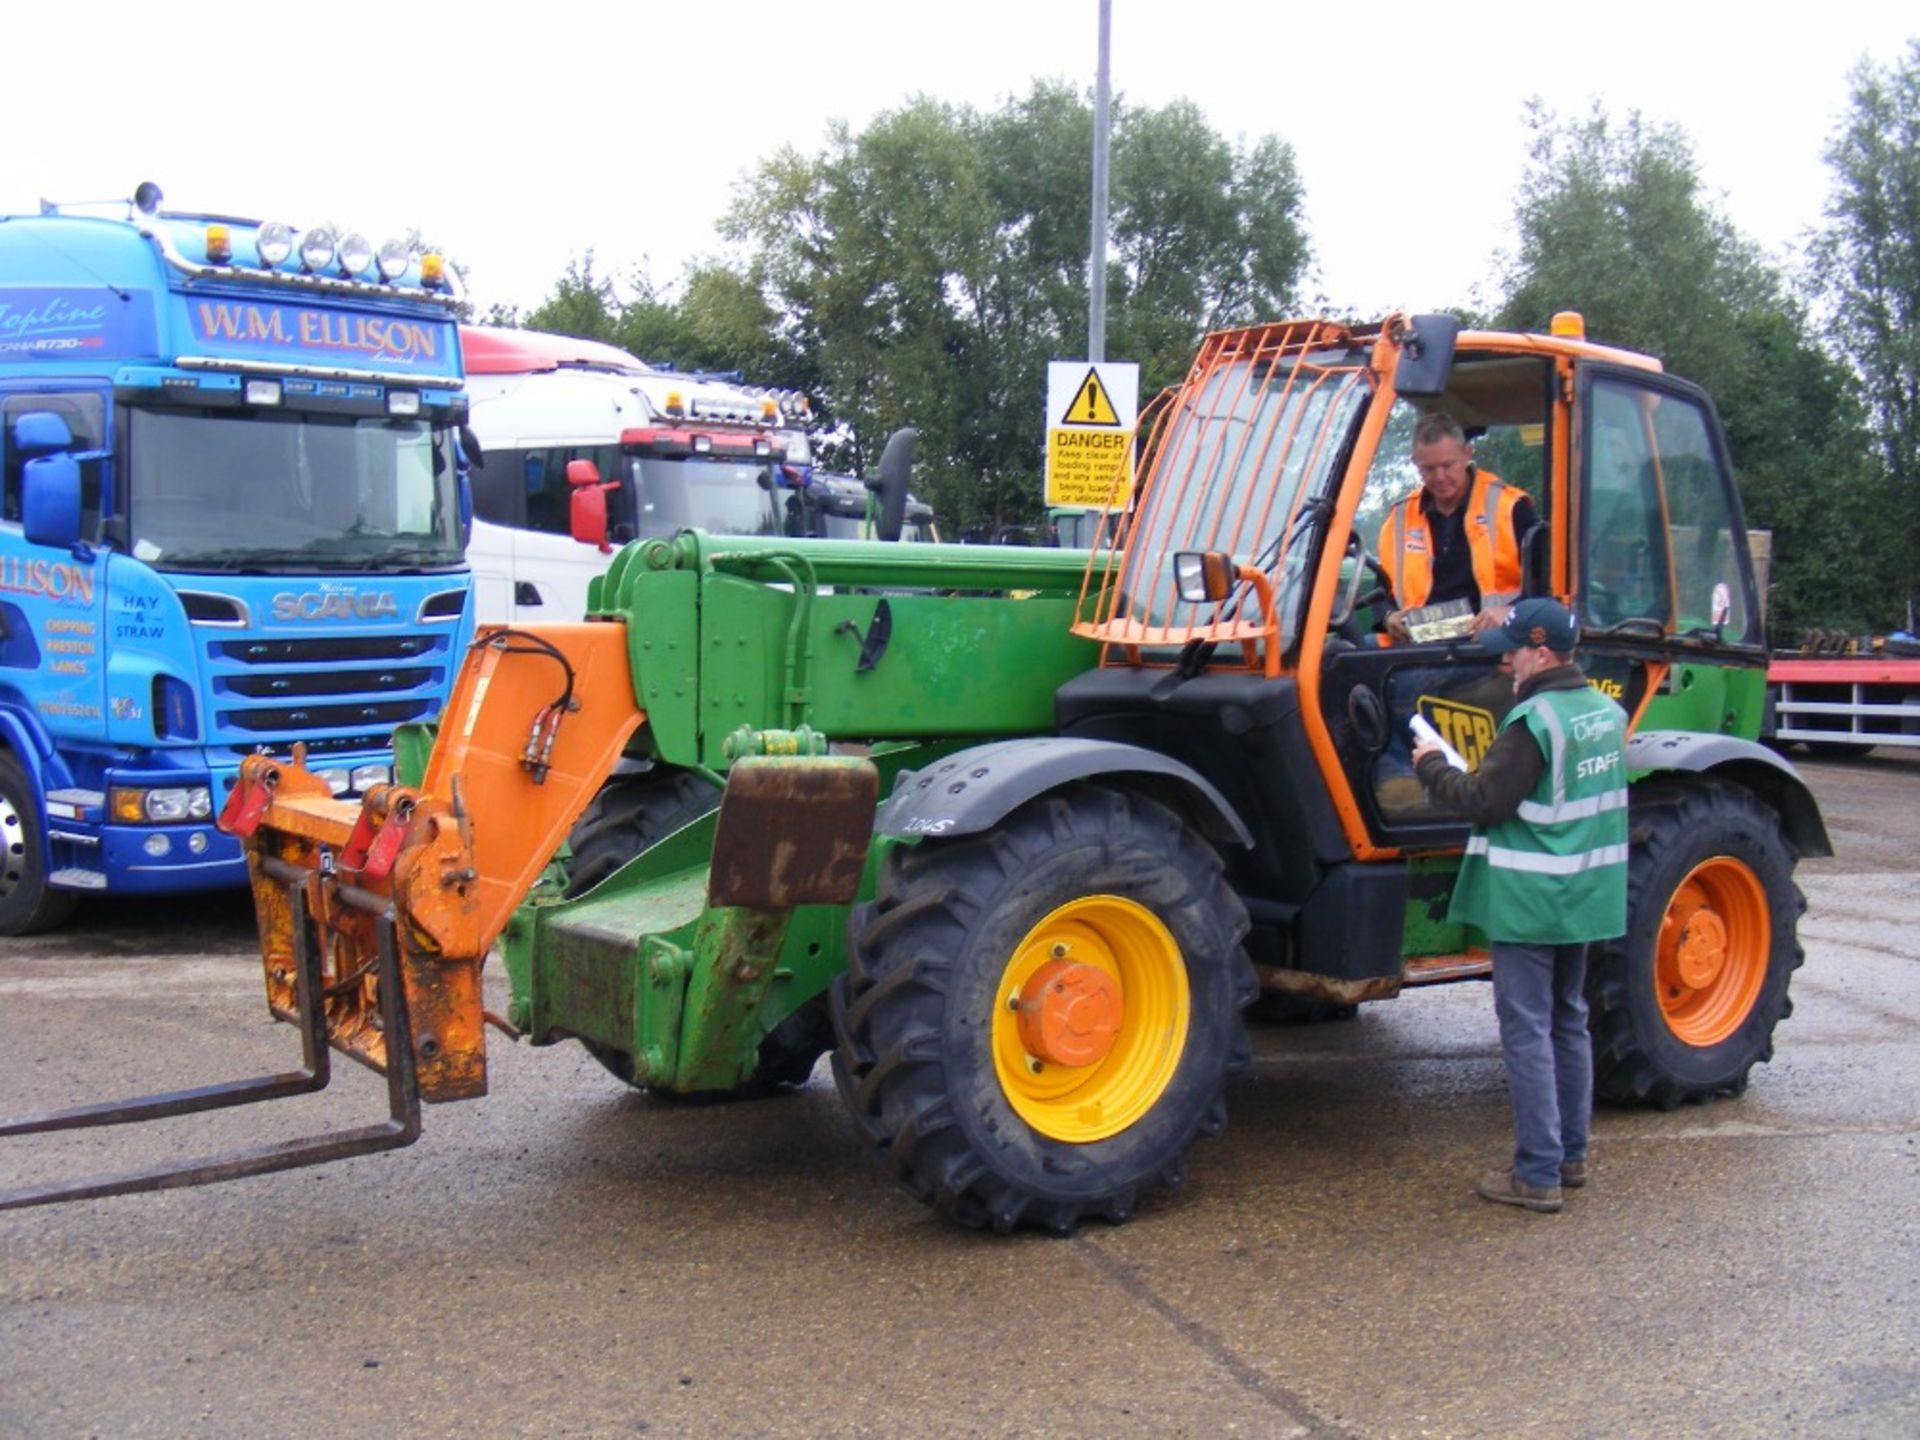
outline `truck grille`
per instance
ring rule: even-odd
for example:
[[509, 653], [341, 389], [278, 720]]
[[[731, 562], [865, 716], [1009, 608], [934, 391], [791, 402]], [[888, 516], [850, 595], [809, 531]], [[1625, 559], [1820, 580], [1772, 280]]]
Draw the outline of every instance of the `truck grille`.
[[278, 751], [304, 741], [312, 754], [384, 748], [395, 725], [432, 718], [443, 701], [452, 663], [450, 634], [339, 635], [308, 639], [207, 639], [205, 649], [214, 703], [209, 742], [245, 752], [264, 744]]

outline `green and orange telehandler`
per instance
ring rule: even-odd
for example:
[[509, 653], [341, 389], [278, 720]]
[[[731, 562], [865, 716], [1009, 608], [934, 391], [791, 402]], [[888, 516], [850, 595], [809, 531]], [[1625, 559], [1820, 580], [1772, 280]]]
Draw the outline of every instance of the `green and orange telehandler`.
[[680, 537], [628, 546], [597, 584], [582, 624], [481, 633], [435, 737], [403, 737], [406, 782], [342, 804], [295, 758], [250, 757], [223, 820], [248, 840], [270, 1010], [302, 1027], [308, 1065], [292, 1075], [11, 1123], [12, 1133], [199, 1109], [321, 1084], [332, 1048], [389, 1076], [392, 1116], [364, 1131], [103, 1182], [14, 1193], [5, 1206], [220, 1179], [407, 1143], [419, 1132], [419, 1102], [475, 1097], [487, 1086], [480, 967], [497, 942], [511, 986], [506, 1027], [541, 1045], [578, 1038], [621, 1080], [665, 1093], [749, 1093], [803, 1080], [823, 1052], [861, 1129], [909, 1189], [961, 1224], [1068, 1231], [1087, 1216], [1122, 1221], [1145, 1192], [1178, 1182], [1192, 1141], [1224, 1124], [1228, 1082], [1249, 1055], [1241, 1011], [1257, 997], [1339, 1007], [1489, 973], [1484, 937], [1445, 918], [1465, 825], [1428, 807], [1408, 765], [1407, 720], [1418, 712], [1473, 760], [1512, 701], [1490, 658], [1456, 643], [1383, 644], [1369, 620], [1384, 583], [1369, 544], [1390, 505], [1414, 486], [1407, 438], [1423, 410], [1455, 416], [1484, 464], [1529, 492], [1543, 521], [1524, 542], [1526, 592], [1564, 597], [1582, 618], [1585, 668], [1634, 718], [1629, 933], [1594, 950], [1590, 988], [1599, 1094], [1662, 1106], [1739, 1091], [1770, 1048], [1798, 962], [1796, 856], [1830, 852], [1816, 804], [1788, 764], [1754, 742], [1767, 665], [1739, 501], [1711, 402], [1648, 358], [1590, 343], [1569, 315], [1549, 335], [1464, 332], [1446, 316], [1395, 317], [1368, 327], [1314, 320], [1216, 333], [1143, 424], [1129, 501], [1093, 551]]

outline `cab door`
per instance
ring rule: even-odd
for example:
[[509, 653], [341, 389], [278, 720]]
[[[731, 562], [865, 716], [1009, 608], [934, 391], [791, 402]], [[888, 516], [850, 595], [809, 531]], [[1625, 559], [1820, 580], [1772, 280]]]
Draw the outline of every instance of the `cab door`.
[[[1428, 721], [1472, 764], [1477, 764], [1514, 702], [1512, 681], [1496, 659], [1466, 641], [1386, 645], [1377, 624], [1385, 606], [1350, 617], [1326, 640], [1319, 700], [1348, 794], [1371, 843], [1382, 849], [1439, 849], [1465, 843], [1467, 824], [1430, 804], [1412, 766], [1409, 722], [1416, 713]], [[1480, 354], [1460, 357], [1447, 394], [1430, 403], [1396, 399], [1361, 486], [1344, 569], [1360, 564], [1360, 549], [1375, 555], [1380, 530], [1392, 508], [1420, 487], [1410, 457], [1413, 426], [1424, 409], [1444, 409], [1461, 422], [1473, 446], [1475, 465], [1528, 495], [1541, 523], [1526, 545], [1528, 593], [1546, 594], [1558, 584], [1552, 528], [1565, 506], [1559, 494], [1568, 440], [1572, 378], [1541, 357]], [[1364, 593], [1375, 579], [1365, 575], [1356, 587]]]
[[1576, 519], [1571, 550], [1575, 611], [1582, 624], [1582, 657], [1590, 678], [1641, 723], [1679, 723], [1680, 716], [1662, 714], [1680, 704], [1688, 729], [1729, 729], [1739, 708], [1726, 694], [1730, 673], [1764, 666], [1765, 652], [1745, 530], [1725, 442], [1711, 403], [1697, 387], [1657, 373], [1589, 364], [1580, 373], [1581, 440], [1575, 477]]
[[[0, 471], [0, 690], [11, 688], [25, 697], [39, 723], [56, 736], [86, 739], [104, 736], [107, 645], [105, 551], [98, 549], [105, 468], [100, 455], [108, 445], [106, 396], [102, 390], [16, 391], [0, 396], [0, 431], [4, 432], [4, 469]], [[15, 445], [14, 424], [22, 415], [49, 411], [67, 423], [73, 453], [93, 455], [80, 463], [82, 489], [80, 543], [70, 547], [29, 543], [21, 521], [25, 455]]]

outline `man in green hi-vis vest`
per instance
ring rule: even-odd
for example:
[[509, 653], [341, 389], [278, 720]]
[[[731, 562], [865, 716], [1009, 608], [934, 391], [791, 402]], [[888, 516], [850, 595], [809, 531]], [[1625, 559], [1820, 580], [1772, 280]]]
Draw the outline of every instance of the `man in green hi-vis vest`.
[[1477, 1190], [1483, 1199], [1541, 1212], [1559, 1211], [1564, 1189], [1585, 1185], [1592, 1092], [1592, 1062], [1583, 989], [1588, 945], [1624, 934], [1627, 910], [1628, 797], [1624, 748], [1628, 719], [1620, 707], [1591, 687], [1573, 657], [1579, 629], [1570, 611], [1553, 599], [1527, 599], [1515, 605], [1504, 624], [1479, 636], [1480, 647], [1507, 657], [1518, 701], [1472, 774], [1455, 769], [1440, 746], [1424, 740], [1412, 750], [1418, 776], [1435, 803], [1468, 817], [1474, 826], [1453, 892], [1449, 918], [1477, 926], [1491, 942], [1496, 1007], [1514, 1114], [1516, 1141], [1512, 1167], [1484, 1175]]

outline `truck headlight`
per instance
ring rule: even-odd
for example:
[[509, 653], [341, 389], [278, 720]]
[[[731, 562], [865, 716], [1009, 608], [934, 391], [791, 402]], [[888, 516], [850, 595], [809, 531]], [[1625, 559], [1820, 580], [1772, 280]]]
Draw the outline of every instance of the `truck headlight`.
[[204, 785], [180, 787], [114, 787], [110, 790], [109, 808], [113, 821], [123, 824], [176, 824], [209, 819], [213, 810], [210, 788]]
[[391, 765], [383, 763], [361, 765], [353, 768], [350, 775], [351, 789], [363, 795], [374, 786], [391, 783], [393, 776]]

